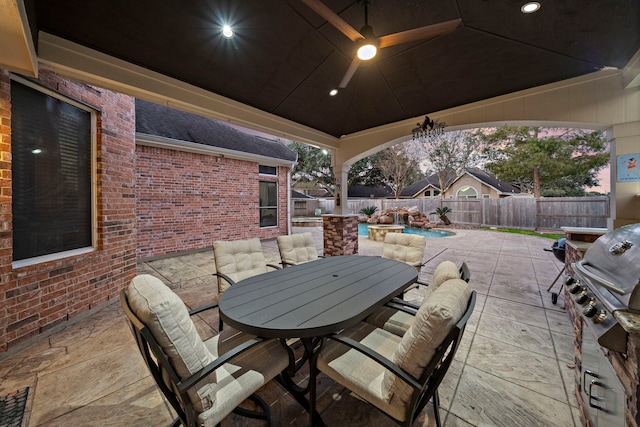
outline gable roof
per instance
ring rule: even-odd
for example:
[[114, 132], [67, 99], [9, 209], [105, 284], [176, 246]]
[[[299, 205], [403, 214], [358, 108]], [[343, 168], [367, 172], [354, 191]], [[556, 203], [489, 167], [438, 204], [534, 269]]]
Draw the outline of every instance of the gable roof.
[[136, 140], [148, 145], [162, 145], [168, 148], [178, 149], [182, 148], [188, 151], [206, 150], [214, 154], [226, 154], [230, 157], [237, 157], [244, 158], [241, 153], [245, 153], [255, 160], [268, 164], [273, 162], [291, 164], [297, 161], [297, 154], [286, 146], [283, 142], [245, 133], [220, 121], [142, 100], [136, 98], [135, 102], [136, 122]]
[[303, 193], [292, 189], [291, 192], [291, 198], [294, 199], [314, 199], [314, 197], [309, 196]]
[[432, 187], [439, 190], [439, 180], [436, 174], [432, 175], [414, 183], [406, 187], [401, 191], [400, 196], [412, 198], [425, 191], [427, 188]]
[[505, 182], [499, 180], [495, 177], [487, 172], [481, 169], [473, 167], [475, 168], [468, 168], [465, 173], [468, 174], [484, 183], [489, 186], [494, 188], [498, 193], [507, 194], [519, 194], [521, 191], [516, 187], [512, 185]]

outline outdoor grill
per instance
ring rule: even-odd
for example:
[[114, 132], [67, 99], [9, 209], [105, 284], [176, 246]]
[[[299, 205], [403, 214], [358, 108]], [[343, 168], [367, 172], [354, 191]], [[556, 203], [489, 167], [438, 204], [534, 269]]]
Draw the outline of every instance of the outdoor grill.
[[601, 346], [622, 353], [627, 352], [627, 333], [621, 324], [633, 324], [635, 315], [640, 315], [640, 224], [631, 224], [607, 233], [599, 237], [586, 252], [582, 260], [572, 264], [576, 280], [568, 290], [574, 296], [576, 303], [581, 305], [585, 323], [592, 331]]

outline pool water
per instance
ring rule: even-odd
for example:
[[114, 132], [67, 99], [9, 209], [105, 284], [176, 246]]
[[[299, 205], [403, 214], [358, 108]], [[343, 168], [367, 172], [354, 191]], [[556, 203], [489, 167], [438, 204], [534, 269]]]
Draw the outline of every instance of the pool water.
[[[452, 232], [440, 230], [431, 230], [409, 227], [404, 227], [404, 233], [409, 234], [415, 234], [423, 236], [429, 238], [437, 238], [453, 236], [456, 234]], [[368, 225], [364, 223], [358, 223], [358, 236], [368, 236]]]

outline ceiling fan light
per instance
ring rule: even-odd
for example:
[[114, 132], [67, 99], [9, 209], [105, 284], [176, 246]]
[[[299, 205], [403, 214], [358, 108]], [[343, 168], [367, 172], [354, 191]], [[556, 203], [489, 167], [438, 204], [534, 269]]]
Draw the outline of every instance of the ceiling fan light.
[[224, 25], [222, 28], [222, 35], [226, 38], [232, 38], [234, 35], [234, 33], [230, 25]]
[[541, 5], [537, 2], [527, 2], [521, 7], [521, 11], [524, 13], [533, 13], [540, 9]]
[[376, 56], [377, 52], [377, 49], [375, 45], [376, 44], [364, 42], [366, 43], [362, 45], [358, 48], [357, 54], [358, 58], [362, 60], [367, 60], [371, 59]]

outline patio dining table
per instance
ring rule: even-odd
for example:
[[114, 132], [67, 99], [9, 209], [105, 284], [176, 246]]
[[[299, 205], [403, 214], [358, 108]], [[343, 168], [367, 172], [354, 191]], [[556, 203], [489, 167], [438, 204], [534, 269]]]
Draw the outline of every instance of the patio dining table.
[[[315, 359], [323, 344], [323, 337], [354, 325], [363, 320], [378, 308], [402, 292], [418, 279], [415, 267], [398, 261], [372, 256], [333, 256], [273, 271], [239, 281], [224, 292], [219, 301], [220, 316], [225, 323], [241, 331], [263, 337], [285, 339], [300, 338], [305, 350], [305, 357], [310, 361], [310, 373], [309, 384], [304, 393], [309, 392], [308, 405], [300, 400], [300, 391], [296, 397], [310, 412], [310, 425], [315, 425]], [[289, 386], [293, 387], [293, 382], [288, 382]]]

